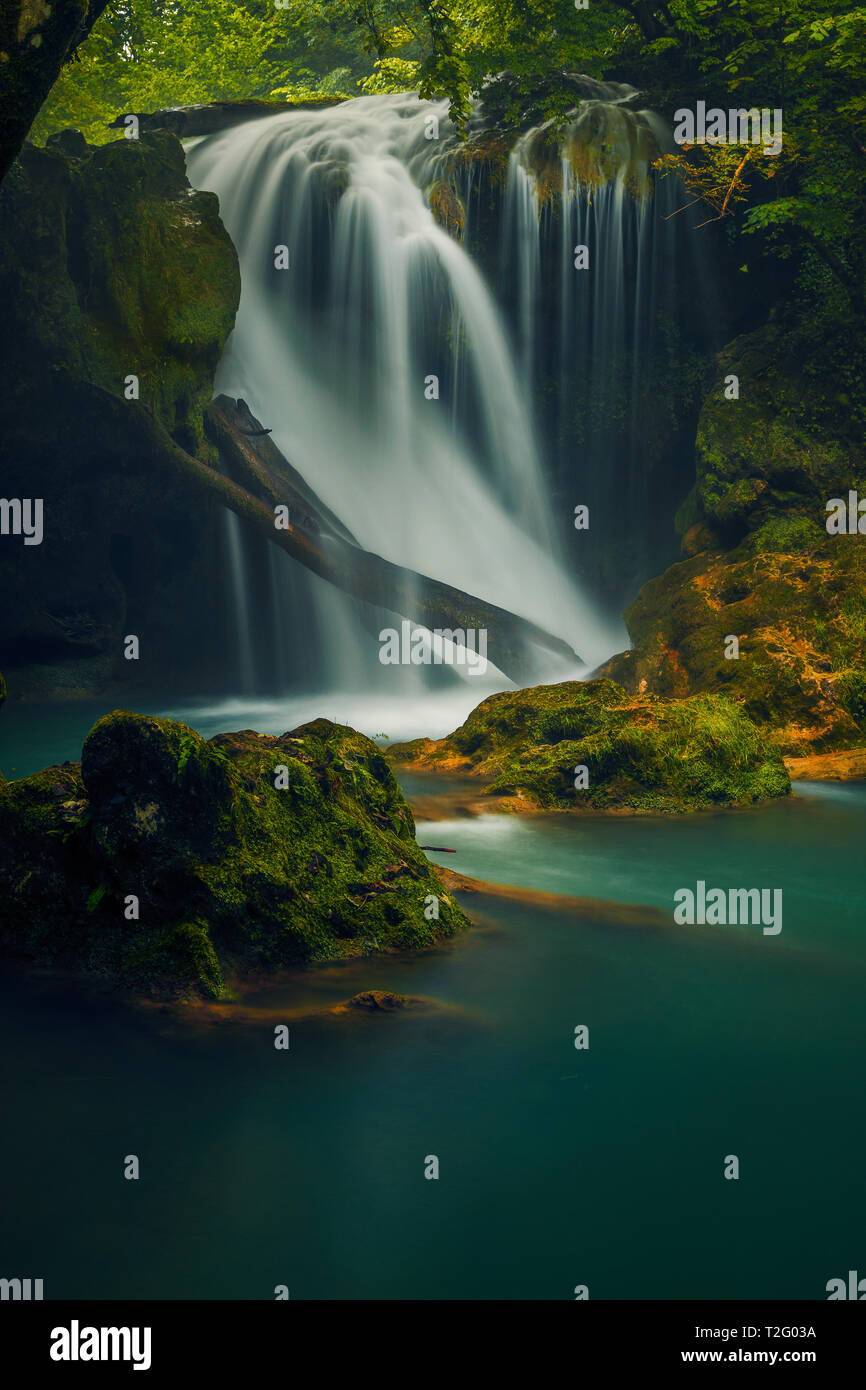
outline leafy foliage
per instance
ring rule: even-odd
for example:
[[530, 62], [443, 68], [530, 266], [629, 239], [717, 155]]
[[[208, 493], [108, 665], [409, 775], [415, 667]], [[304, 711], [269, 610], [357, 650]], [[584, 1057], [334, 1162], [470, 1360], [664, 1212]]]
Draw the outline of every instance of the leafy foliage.
[[828, 12], [825, 0], [666, 0], [593, 0], [587, 9], [576, 9], [573, 0], [210, 0], [206, 6], [188, 6], [180, 0], [115, 0], [62, 74], [34, 128], [37, 141], [68, 125], [79, 126], [91, 141], [107, 139], [106, 122], [126, 111], [241, 97], [344, 96], [413, 89], [425, 98], [448, 98], [455, 128], [466, 132], [474, 98], [481, 95], [487, 120], [509, 129], [564, 116], [576, 102], [574, 74], [632, 82], [643, 90], [647, 103], [671, 116], [674, 108], [701, 99], [716, 105], [784, 110], [784, 150], [777, 158], [737, 145], [683, 149], [663, 162], [707, 208], [707, 222], [724, 218], [784, 257], [813, 248], [831, 269], [857, 311], [864, 310], [866, 167], [866, 7], [843, 2]]

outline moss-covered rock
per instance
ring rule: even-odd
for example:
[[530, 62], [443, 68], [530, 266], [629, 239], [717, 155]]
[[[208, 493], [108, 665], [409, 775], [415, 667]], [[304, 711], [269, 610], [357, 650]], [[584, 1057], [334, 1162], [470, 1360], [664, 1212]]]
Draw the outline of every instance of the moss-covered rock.
[[[845, 323], [829, 336], [818, 326], [811, 341], [805, 325], [776, 323], [732, 344], [719, 359], [719, 375], [703, 407], [698, 428], [696, 485], [677, 517], [687, 558], [645, 585], [624, 614], [634, 648], [608, 662], [600, 671], [634, 690], [681, 697], [701, 692], [723, 692], [737, 700], [790, 756], [855, 747], [866, 740], [866, 710], [862, 696], [866, 666], [866, 540], [860, 535], [828, 535], [826, 502], [854, 490], [866, 495], [866, 361]], [[725, 378], [738, 376], [740, 399], [725, 398]], [[729, 638], [738, 638], [738, 655], [733, 656]]]
[[[866, 739], [866, 713], [857, 697], [866, 667], [866, 551], [861, 537], [824, 535], [812, 521], [790, 519], [769, 521], [732, 551], [708, 551], [682, 562], [645, 586], [625, 614], [635, 648], [607, 663], [603, 670], [636, 691], [649, 689], [673, 697], [704, 691], [723, 691], [740, 702], [751, 718], [769, 727], [784, 751], [791, 754], [856, 746]], [[739, 657], [725, 657], [730, 635], [738, 638]]]
[[[0, 787], [0, 893], [5, 900], [0, 945], [7, 952], [36, 962], [71, 967], [116, 986], [154, 997], [221, 997], [235, 974], [392, 949], [421, 949], [465, 926], [465, 918], [416, 844], [412, 815], [378, 746], [350, 729], [320, 720], [276, 738], [245, 731], [207, 740], [175, 721], [118, 711], [98, 721], [84, 743], [81, 765], [67, 764]], [[439, 917], [429, 921], [425, 914], [430, 895], [437, 897]]]
[[38, 547], [5, 544], [0, 553], [0, 583], [7, 615], [0, 643], [0, 663], [16, 673], [16, 694], [68, 698], [89, 694], [132, 676], [137, 666], [122, 659], [122, 638], [129, 630], [150, 632], [150, 655], [171, 666], [160, 648], [171, 622], [202, 627], [207, 591], [208, 537], [215, 532], [217, 514], [155, 463], [130, 416], [129, 378], [137, 377], [140, 401], [185, 449], [211, 459], [211, 446], [203, 439], [202, 410], [212, 393], [213, 376], [239, 302], [240, 280], [236, 252], [219, 218], [218, 198], [189, 188], [182, 146], [172, 134], [155, 133], [93, 149], [76, 132], [64, 132], [42, 150], [27, 145], [0, 188], [0, 292], [5, 320], [0, 351], [0, 425], [6, 452], [4, 495], [44, 498], [44, 539]]
[[0, 224], [3, 240], [0, 285], [16, 330], [15, 350], [19, 365], [39, 374], [47, 408], [52, 407], [44, 373], [68, 372], [123, 399], [127, 375], [139, 377], [140, 397], [182, 446], [194, 451], [203, 439], [202, 408], [211, 395], [213, 373], [235, 317], [240, 288], [237, 254], [220, 220], [217, 195], [189, 188], [183, 149], [177, 137], [163, 131], [98, 147], [87, 146], [76, 132], [64, 132], [42, 150], [28, 145], [14, 166], [0, 196]]
[[405, 996], [382, 990], [369, 990], [358, 993], [346, 1002], [345, 1008], [372, 1013], [383, 1012], [391, 1012], [406, 1008], [408, 1002]]
[[[727, 545], [774, 519], [800, 517], [824, 525], [826, 500], [855, 488], [866, 491], [866, 457], [862, 354], [844, 331], [816, 343], [812, 324], [793, 327], [774, 321], [760, 330], [732, 342], [719, 357], [719, 375], [708, 394], [699, 419], [696, 444], [696, 481], [693, 502], [694, 519], [702, 521]], [[731, 374], [738, 378], [739, 399], [726, 399], [725, 382]]]
[[[630, 810], [638, 812], [680, 813], [717, 806], [746, 804], [787, 794], [791, 786], [780, 755], [763, 740], [757, 727], [732, 701], [720, 696], [700, 696], [680, 700], [630, 694], [608, 679], [545, 686], [495, 695], [482, 702], [459, 729], [441, 741], [420, 740], [391, 748], [392, 758], [426, 768], [467, 772], [485, 779], [484, 794], [500, 798], [518, 794], [532, 806], [550, 810]], [[587, 768], [587, 787], [575, 787], [575, 771]]]

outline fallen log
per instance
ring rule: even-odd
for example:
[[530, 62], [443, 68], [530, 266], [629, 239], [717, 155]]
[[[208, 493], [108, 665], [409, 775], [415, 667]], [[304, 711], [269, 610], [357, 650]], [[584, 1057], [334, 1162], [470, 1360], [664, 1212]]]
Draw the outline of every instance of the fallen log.
[[291, 515], [304, 529], [333, 536], [353, 545], [358, 545], [356, 538], [321, 500], [301, 475], [288, 461], [243, 401], [220, 395], [208, 404], [204, 412], [205, 431], [220, 452], [221, 457], [233, 473], [237, 473], [249, 489], [273, 505], [286, 504]]
[[[307, 111], [324, 109], [339, 104], [345, 97], [322, 97], [304, 101], [259, 99], [217, 100], [210, 103], [160, 109], [153, 112], [135, 112], [141, 132], [168, 131], [177, 135], [181, 139], [193, 138], [218, 132], [252, 120], [293, 111]], [[127, 119], [125, 112], [106, 124], [108, 129], [123, 128]]]
[[312, 533], [298, 526], [276, 529], [273, 509], [247, 489], [184, 450], [140, 402], [125, 402], [99, 387], [91, 386], [115, 415], [121, 435], [134, 420], [141, 440], [155, 460], [251, 523], [268, 540], [317, 575], [354, 598], [402, 616], [427, 629], [486, 630], [489, 661], [517, 683], [529, 683], [539, 668], [531, 648], [539, 646], [572, 664], [580, 659], [566, 642], [528, 620], [445, 583], [420, 574], [335, 537]]

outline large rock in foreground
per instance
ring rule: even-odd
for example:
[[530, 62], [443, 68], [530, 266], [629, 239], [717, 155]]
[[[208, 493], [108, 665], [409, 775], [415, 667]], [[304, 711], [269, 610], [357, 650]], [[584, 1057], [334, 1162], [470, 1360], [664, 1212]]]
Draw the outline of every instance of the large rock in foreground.
[[389, 755], [398, 762], [445, 771], [460, 771], [485, 778], [484, 795], [521, 798], [528, 808], [679, 813], [720, 806], [748, 804], [790, 792], [790, 782], [779, 752], [768, 745], [751, 719], [726, 697], [704, 695], [676, 701], [649, 695], [632, 696], [610, 679], [545, 686], [494, 695], [481, 703], [458, 730], [441, 741], [421, 740], [392, 747]]
[[[116, 712], [98, 721], [84, 743], [81, 764], [65, 764], [0, 787], [0, 948], [43, 965], [69, 966], [114, 985], [154, 997], [221, 997], [227, 976], [367, 953], [373, 949], [423, 949], [467, 923], [415, 842], [413, 817], [378, 746], [350, 729], [320, 719], [278, 738], [245, 731], [204, 740], [189, 727], [166, 719]], [[431, 896], [438, 898], [438, 919], [427, 919]]]

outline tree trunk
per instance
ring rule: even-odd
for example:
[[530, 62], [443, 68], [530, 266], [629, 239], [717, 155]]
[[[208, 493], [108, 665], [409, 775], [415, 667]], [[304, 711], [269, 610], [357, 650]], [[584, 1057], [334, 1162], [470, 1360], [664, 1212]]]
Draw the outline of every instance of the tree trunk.
[[109, 0], [54, 0], [50, 4], [40, 0], [4, 0], [0, 12], [0, 181], [4, 177], [21, 148], [34, 121], [64, 65], [87, 36]]
[[331, 536], [353, 545], [358, 545], [356, 538], [318, 497], [283, 455], [242, 400], [235, 401], [221, 394], [205, 407], [204, 418], [206, 433], [219, 449], [222, 457], [249, 490], [271, 504], [287, 504], [294, 522], [305, 530]]

